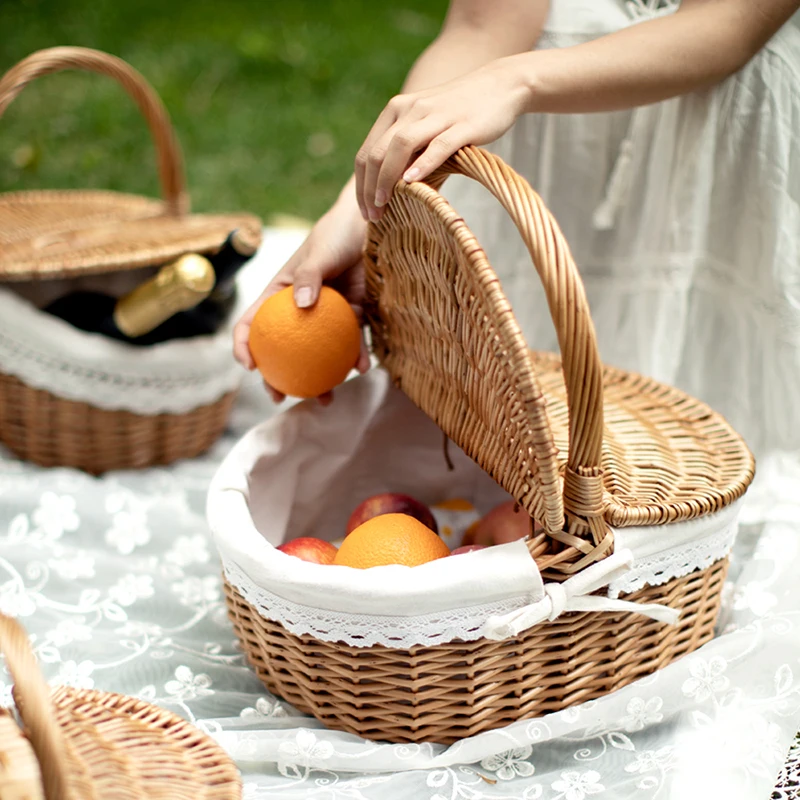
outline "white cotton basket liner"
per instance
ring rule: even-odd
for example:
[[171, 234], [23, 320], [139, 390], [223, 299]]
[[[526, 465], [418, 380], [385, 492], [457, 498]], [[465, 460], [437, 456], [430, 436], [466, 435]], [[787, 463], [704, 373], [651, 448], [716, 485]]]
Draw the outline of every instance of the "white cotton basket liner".
[[[483, 514], [509, 496], [463, 452], [451, 444], [452, 472], [444, 462], [442, 431], [393, 386], [384, 370], [376, 369], [337, 388], [335, 402], [326, 408], [313, 401], [303, 402], [250, 430], [229, 453], [211, 483], [207, 506], [208, 518], [228, 581], [265, 617], [278, 622], [293, 633], [357, 646], [380, 645], [406, 647], [481, 638], [487, 618], [516, 611], [541, 600], [547, 590], [524, 542], [518, 541], [413, 567], [385, 566], [362, 570], [307, 562], [276, 550], [282, 542], [305, 535], [331, 540], [342, 537], [349, 514], [364, 498], [387, 491], [409, 494], [430, 505], [455, 497], [467, 499]], [[608, 599], [705, 568], [729, 553], [735, 537], [740, 506], [739, 501], [718, 513], [687, 522], [615, 530], [615, 552], [630, 551], [633, 566], [604, 583]]]
[[147, 347], [134, 347], [99, 334], [80, 331], [62, 320], [39, 309], [9, 288], [0, 287], [0, 372], [13, 375], [26, 384], [69, 400], [84, 402], [106, 410], [126, 410], [138, 414], [183, 413], [214, 402], [239, 385], [243, 372], [232, 357], [232, 325], [244, 309], [236, 307], [225, 325], [213, 335], [171, 341]]

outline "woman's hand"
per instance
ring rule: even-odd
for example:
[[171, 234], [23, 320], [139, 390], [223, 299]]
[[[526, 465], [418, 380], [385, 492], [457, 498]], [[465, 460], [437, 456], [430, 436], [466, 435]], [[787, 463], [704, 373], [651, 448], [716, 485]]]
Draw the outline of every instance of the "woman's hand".
[[433, 88], [397, 96], [390, 101], [374, 125], [358, 153], [355, 163], [356, 195], [363, 218], [375, 221], [380, 218], [397, 181], [402, 177], [408, 182], [425, 178], [461, 147], [470, 144], [478, 145], [492, 142], [508, 130], [525, 109], [529, 94], [523, 70], [519, 69], [517, 57], [513, 56], [496, 60], [468, 74]]
[[[234, 330], [234, 355], [241, 364], [251, 371], [256, 366], [249, 349], [248, 342], [251, 323], [257, 310], [268, 297], [287, 286], [294, 286], [295, 303], [301, 308], [312, 306], [317, 301], [322, 283], [330, 285], [346, 297], [360, 318], [364, 292], [364, 275], [362, 253], [366, 224], [360, 217], [352, 199], [352, 182], [347, 186], [340, 199], [315, 225], [306, 240], [272, 280], [259, 297], [248, 309], [237, 323]], [[356, 368], [363, 373], [369, 369], [370, 359], [362, 333], [361, 354]], [[274, 402], [281, 402], [285, 396], [267, 385]], [[319, 398], [323, 404], [329, 403], [333, 396], [329, 393]]]

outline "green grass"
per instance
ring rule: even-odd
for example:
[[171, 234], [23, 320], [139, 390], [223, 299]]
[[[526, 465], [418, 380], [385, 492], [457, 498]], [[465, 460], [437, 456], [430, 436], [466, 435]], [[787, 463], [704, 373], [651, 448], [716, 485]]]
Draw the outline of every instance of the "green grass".
[[[171, 116], [184, 153], [194, 211], [249, 210], [267, 219], [276, 212], [315, 218], [327, 208], [350, 173], [354, 154], [383, 105], [399, 88], [410, 63], [437, 33], [447, 0], [404, 0], [388, 3], [363, 0], [0, 0], [0, 72], [37, 49], [66, 44], [89, 46], [120, 56], [143, 74], [161, 96]], [[75, 71], [44, 77], [28, 86], [0, 120], [0, 191], [40, 188], [103, 188], [153, 195], [158, 193], [154, 155], [146, 125], [122, 89], [107, 78]]]

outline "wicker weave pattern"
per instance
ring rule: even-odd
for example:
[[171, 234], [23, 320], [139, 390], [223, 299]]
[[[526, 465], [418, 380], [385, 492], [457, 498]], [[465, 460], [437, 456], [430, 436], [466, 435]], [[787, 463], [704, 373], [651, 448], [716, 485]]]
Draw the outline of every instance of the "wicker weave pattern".
[[110, 411], [79, 402], [62, 399], [48, 392], [30, 387], [13, 376], [0, 374], [0, 440], [18, 457], [43, 466], [69, 466], [94, 474], [101, 474], [108, 471], [169, 464], [180, 458], [190, 458], [205, 452], [223, 433], [237, 392], [230, 392], [212, 404], [199, 407], [188, 413], [145, 416], [126, 411]]
[[[615, 527], [663, 524], [700, 516], [720, 510], [742, 496], [753, 478], [753, 458], [739, 437], [722, 418], [704, 404], [673, 388], [639, 375], [605, 366], [603, 370], [604, 400], [603, 467], [605, 518]], [[538, 380], [548, 403], [548, 413], [555, 443], [561, 455], [568, 447], [568, 411], [560, 359], [550, 354], [533, 353], [532, 357]]]
[[[543, 525], [552, 544], [549, 561], [539, 563], [554, 576], [570, 574], [609, 554], [614, 543], [607, 525], [628, 525], [689, 519], [715, 510], [743, 494], [753, 477], [752, 455], [723, 419], [698, 401], [654, 382], [618, 373], [613, 382], [613, 408], [604, 403], [608, 371], [601, 364], [581, 278], [557, 224], [529, 185], [495, 156], [473, 147], [463, 149], [430, 179], [438, 187], [449, 173], [462, 173], [486, 185], [511, 215], [525, 241], [544, 287], [562, 350], [558, 380], [547, 357], [532, 358], [496, 276], [475, 237], [435, 188], [422, 183], [400, 184], [381, 222], [370, 225], [367, 243], [367, 314], [377, 355], [403, 391]], [[617, 437], [608, 441], [604, 412], [613, 414]], [[546, 391], [538, 374], [551, 370]], [[625, 460], [630, 451], [637, 453], [633, 463]], [[553, 425], [560, 430], [559, 442], [554, 439]]]
[[277, 623], [264, 618], [229, 584], [225, 584], [229, 615], [251, 663], [268, 689], [331, 727], [376, 740], [448, 743], [525, 718], [535, 717], [599, 697], [663, 667], [710, 640], [719, 609], [721, 590], [727, 570], [727, 559], [658, 587], [648, 587], [625, 598], [634, 602], [663, 603], [682, 610], [679, 625], [670, 628], [635, 614], [572, 613], [533, 627], [517, 638], [499, 642], [481, 640], [400, 650], [378, 646], [359, 648], [293, 635]]
[[0, 797], [5, 799], [90, 800], [237, 800], [241, 797], [241, 783], [237, 768], [214, 741], [181, 717], [137, 699], [111, 693], [62, 687], [49, 693], [37, 667], [24, 631], [15, 620], [0, 614], [0, 648], [15, 681], [14, 698], [25, 725], [27, 740], [9, 714], [0, 714]]
[[174, 135], [167, 112], [158, 96], [139, 73], [123, 60], [108, 54], [86, 48], [72, 47], [56, 47], [34, 53], [21, 61], [6, 73], [0, 82], [0, 117], [26, 85], [38, 77], [69, 69], [85, 70], [107, 75], [120, 83], [137, 104], [149, 127], [156, 146], [163, 197], [170, 214], [180, 214], [188, 211], [188, 198], [185, 192], [182, 160], [178, 143]]
[[18, 724], [10, 713], [0, 707], [0, 786], [3, 800], [43, 800], [44, 796], [41, 789], [39, 764], [29, 742], [20, 735]]
[[77, 190], [73, 191], [36, 191], [0, 195], [0, 278], [7, 282], [34, 279], [51, 279], [81, 275], [102, 274], [161, 265], [187, 252], [211, 253], [216, 251], [231, 231], [237, 229], [237, 247], [244, 253], [255, 252], [261, 239], [261, 222], [254, 216], [242, 214], [215, 215], [199, 214], [182, 216], [166, 215], [163, 203], [152, 199], [114, 192]]

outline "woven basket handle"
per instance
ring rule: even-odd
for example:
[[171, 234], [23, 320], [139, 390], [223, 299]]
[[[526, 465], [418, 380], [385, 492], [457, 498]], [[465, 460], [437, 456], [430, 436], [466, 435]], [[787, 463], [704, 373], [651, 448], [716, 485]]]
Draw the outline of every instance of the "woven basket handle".
[[568, 522], [567, 531], [547, 530], [550, 537], [582, 552], [583, 557], [570, 564], [569, 571], [577, 571], [601, 557], [611, 549], [613, 541], [603, 517], [602, 449], [603, 439], [603, 370], [583, 283], [566, 241], [555, 220], [528, 182], [496, 156], [482, 149], [471, 146], [461, 149], [425, 181], [438, 190], [449, 174], [460, 174], [478, 181], [494, 195], [510, 215], [523, 238], [543, 285], [559, 341], [569, 409], [569, 453], [563, 488], [563, 503]]
[[180, 149], [167, 112], [157, 94], [141, 74], [121, 59], [103, 52], [80, 47], [56, 47], [35, 52], [21, 61], [9, 70], [0, 81], [0, 117], [26, 85], [38, 77], [65, 70], [78, 69], [106, 75], [118, 81], [135, 101], [148, 124], [156, 147], [162, 195], [169, 215], [181, 215], [188, 212], [189, 203], [185, 188], [183, 165]]
[[27, 730], [29, 740], [39, 762], [44, 792], [47, 800], [63, 800], [69, 796], [68, 787], [65, 746], [57, 724], [48, 689], [42, 677], [30, 646], [26, 632], [16, 620], [0, 613], [0, 651], [5, 657], [7, 667], [14, 681], [14, 698]]

